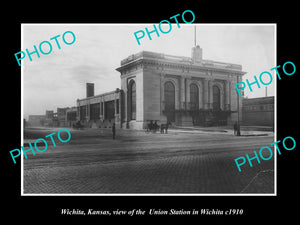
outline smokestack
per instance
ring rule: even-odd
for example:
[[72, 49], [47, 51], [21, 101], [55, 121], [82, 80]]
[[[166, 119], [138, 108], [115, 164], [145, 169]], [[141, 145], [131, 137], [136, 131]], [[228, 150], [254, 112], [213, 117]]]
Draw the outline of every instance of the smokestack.
[[86, 83], [86, 96], [87, 98], [90, 97], [94, 96], [94, 83]]

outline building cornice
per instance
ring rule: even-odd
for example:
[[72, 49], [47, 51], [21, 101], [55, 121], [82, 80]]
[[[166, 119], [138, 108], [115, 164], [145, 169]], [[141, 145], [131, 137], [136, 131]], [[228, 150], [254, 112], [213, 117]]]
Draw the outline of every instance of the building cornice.
[[133, 70], [136, 70], [150, 67], [151, 69], [158, 70], [171, 69], [180, 70], [180, 72], [198, 71], [205, 72], [214, 71], [232, 74], [235, 75], [243, 75], [247, 72], [242, 71], [240, 65], [234, 64], [230, 64], [212, 61], [205, 60], [200, 63], [195, 63], [184, 61], [177, 61], [160, 58], [156, 59], [156, 58], [141, 57], [134, 60], [129, 61], [116, 69], [118, 71], [123, 75], [128, 73]]

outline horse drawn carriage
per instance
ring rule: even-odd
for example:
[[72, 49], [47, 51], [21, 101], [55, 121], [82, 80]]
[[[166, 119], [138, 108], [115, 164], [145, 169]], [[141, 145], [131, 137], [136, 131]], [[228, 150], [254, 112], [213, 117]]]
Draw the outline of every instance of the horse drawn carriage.
[[157, 124], [160, 122], [157, 120], [147, 120], [151, 122], [147, 123], [146, 129], [145, 132], [148, 133], [155, 133], [160, 130], [160, 134], [167, 133], [170, 123], [160, 124], [161, 125]]

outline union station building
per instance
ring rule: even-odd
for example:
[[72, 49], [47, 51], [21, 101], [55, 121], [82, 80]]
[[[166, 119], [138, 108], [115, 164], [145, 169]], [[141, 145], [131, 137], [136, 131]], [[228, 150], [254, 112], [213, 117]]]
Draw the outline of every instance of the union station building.
[[[80, 120], [83, 125], [91, 127], [109, 127], [114, 121], [119, 128], [140, 129], [144, 129], [151, 120], [156, 120], [158, 124], [170, 122], [171, 124], [179, 126], [211, 126], [230, 125], [237, 121], [238, 117], [238, 108], [242, 110], [242, 97], [238, 97], [234, 84], [241, 81], [244, 74], [241, 65], [207, 60], [202, 58], [202, 50], [198, 45], [192, 48], [191, 57], [176, 56], [146, 51], [131, 55], [121, 61], [121, 66], [115, 69], [120, 72], [121, 82], [121, 88], [110, 92], [97, 95], [93, 95], [94, 89], [93, 84], [87, 84], [87, 98], [77, 100], [76, 121]], [[73, 113], [72, 117], [74, 121], [74, 108], [65, 115], [68, 121], [68, 113]], [[243, 120], [241, 111], [239, 114], [239, 121]]]

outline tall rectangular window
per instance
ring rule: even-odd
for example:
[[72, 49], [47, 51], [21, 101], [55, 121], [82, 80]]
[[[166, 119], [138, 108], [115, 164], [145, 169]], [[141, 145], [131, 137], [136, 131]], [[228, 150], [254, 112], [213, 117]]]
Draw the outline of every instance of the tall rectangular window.
[[129, 99], [130, 103], [129, 101], [130, 116], [131, 120], [135, 120], [136, 118], [136, 85], [134, 81], [133, 80], [130, 82], [129, 89]]
[[100, 113], [100, 106], [97, 102], [96, 104], [91, 104], [90, 107], [90, 118], [91, 120], [95, 120], [99, 119]]

